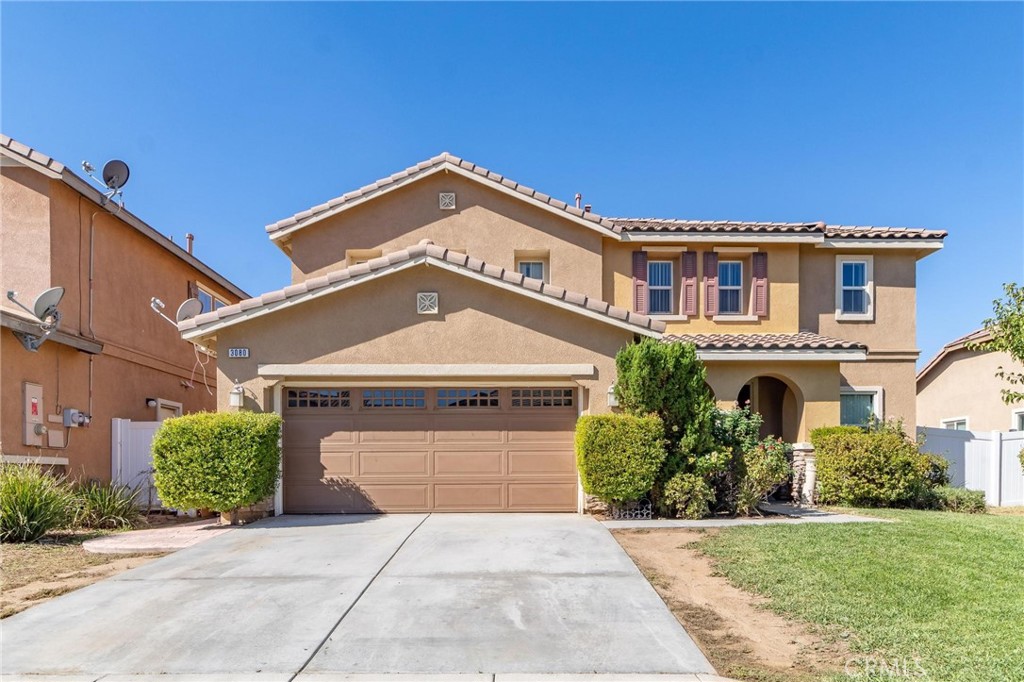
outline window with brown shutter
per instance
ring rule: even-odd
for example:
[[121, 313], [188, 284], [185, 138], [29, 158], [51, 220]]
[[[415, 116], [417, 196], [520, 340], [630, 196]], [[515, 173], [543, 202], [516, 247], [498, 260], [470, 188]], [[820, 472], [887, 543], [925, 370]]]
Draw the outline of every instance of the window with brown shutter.
[[767, 253], [760, 252], [752, 253], [752, 282], [753, 314], [759, 317], [763, 317], [768, 315], [768, 282]]
[[694, 316], [698, 314], [697, 271], [697, 253], [688, 251], [682, 253], [681, 278], [681, 314], [689, 316]]
[[711, 316], [718, 314], [718, 254], [710, 251], [704, 253], [703, 273], [704, 293], [704, 315]]
[[635, 312], [642, 314], [648, 314], [648, 279], [647, 256], [646, 252], [642, 251], [634, 251], [633, 256], [633, 308]]

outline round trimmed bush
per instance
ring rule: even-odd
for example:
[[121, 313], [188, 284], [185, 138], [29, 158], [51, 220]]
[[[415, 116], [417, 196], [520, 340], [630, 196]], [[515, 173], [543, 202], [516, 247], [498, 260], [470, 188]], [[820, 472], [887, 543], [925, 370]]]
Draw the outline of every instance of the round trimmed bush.
[[641, 417], [623, 414], [585, 415], [578, 420], [575, 439], [577, 459], [584, 490], [606, 502], [621, 503], [637, 501], [650, 492], [666, 455], [663, 421], [655, 415]]
[[158, 494], [165, 505], [181, 509], [206, 508], [221, 512], [227, 512], [262, 501], [274, 493], [279, 475], [281, 420], [277, 414], [240, 412], [236, 413], [196, 413], [166, 420], [156, 432], [153, 442], [154, 481]]

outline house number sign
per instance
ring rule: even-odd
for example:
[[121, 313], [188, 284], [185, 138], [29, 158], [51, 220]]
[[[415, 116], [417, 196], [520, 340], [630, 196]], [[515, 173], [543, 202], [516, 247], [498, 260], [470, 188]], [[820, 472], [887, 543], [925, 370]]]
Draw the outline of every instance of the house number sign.
[[228, 348], [228, 358], [249, 358], [249, 348], [246, 347], [242, 348]]

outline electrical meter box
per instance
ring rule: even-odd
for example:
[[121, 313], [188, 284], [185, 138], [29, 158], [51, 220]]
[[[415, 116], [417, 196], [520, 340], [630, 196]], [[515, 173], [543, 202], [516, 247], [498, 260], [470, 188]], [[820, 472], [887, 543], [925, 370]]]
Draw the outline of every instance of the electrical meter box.
[[23, 385], [24, 403], [24, 444], [30, 446], [43, 447], [46, 438], [47, 428], [45, 424], [45, 412], [43, 402], [43, 386], [25, 381]]

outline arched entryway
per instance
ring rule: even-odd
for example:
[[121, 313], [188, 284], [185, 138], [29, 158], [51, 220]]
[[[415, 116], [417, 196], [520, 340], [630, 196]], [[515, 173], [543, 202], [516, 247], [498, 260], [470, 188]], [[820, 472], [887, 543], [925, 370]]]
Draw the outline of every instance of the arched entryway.
[[796, 390], [787, 382], [774, 376], [760, 375], [751, 379], [741, 387], [736, 399], [738, 404], [760, 414], [763, 420], [761, 431], [761, 437], [776, 436], [788, 442], [798, 441], [800, 413], [799, 397]]

